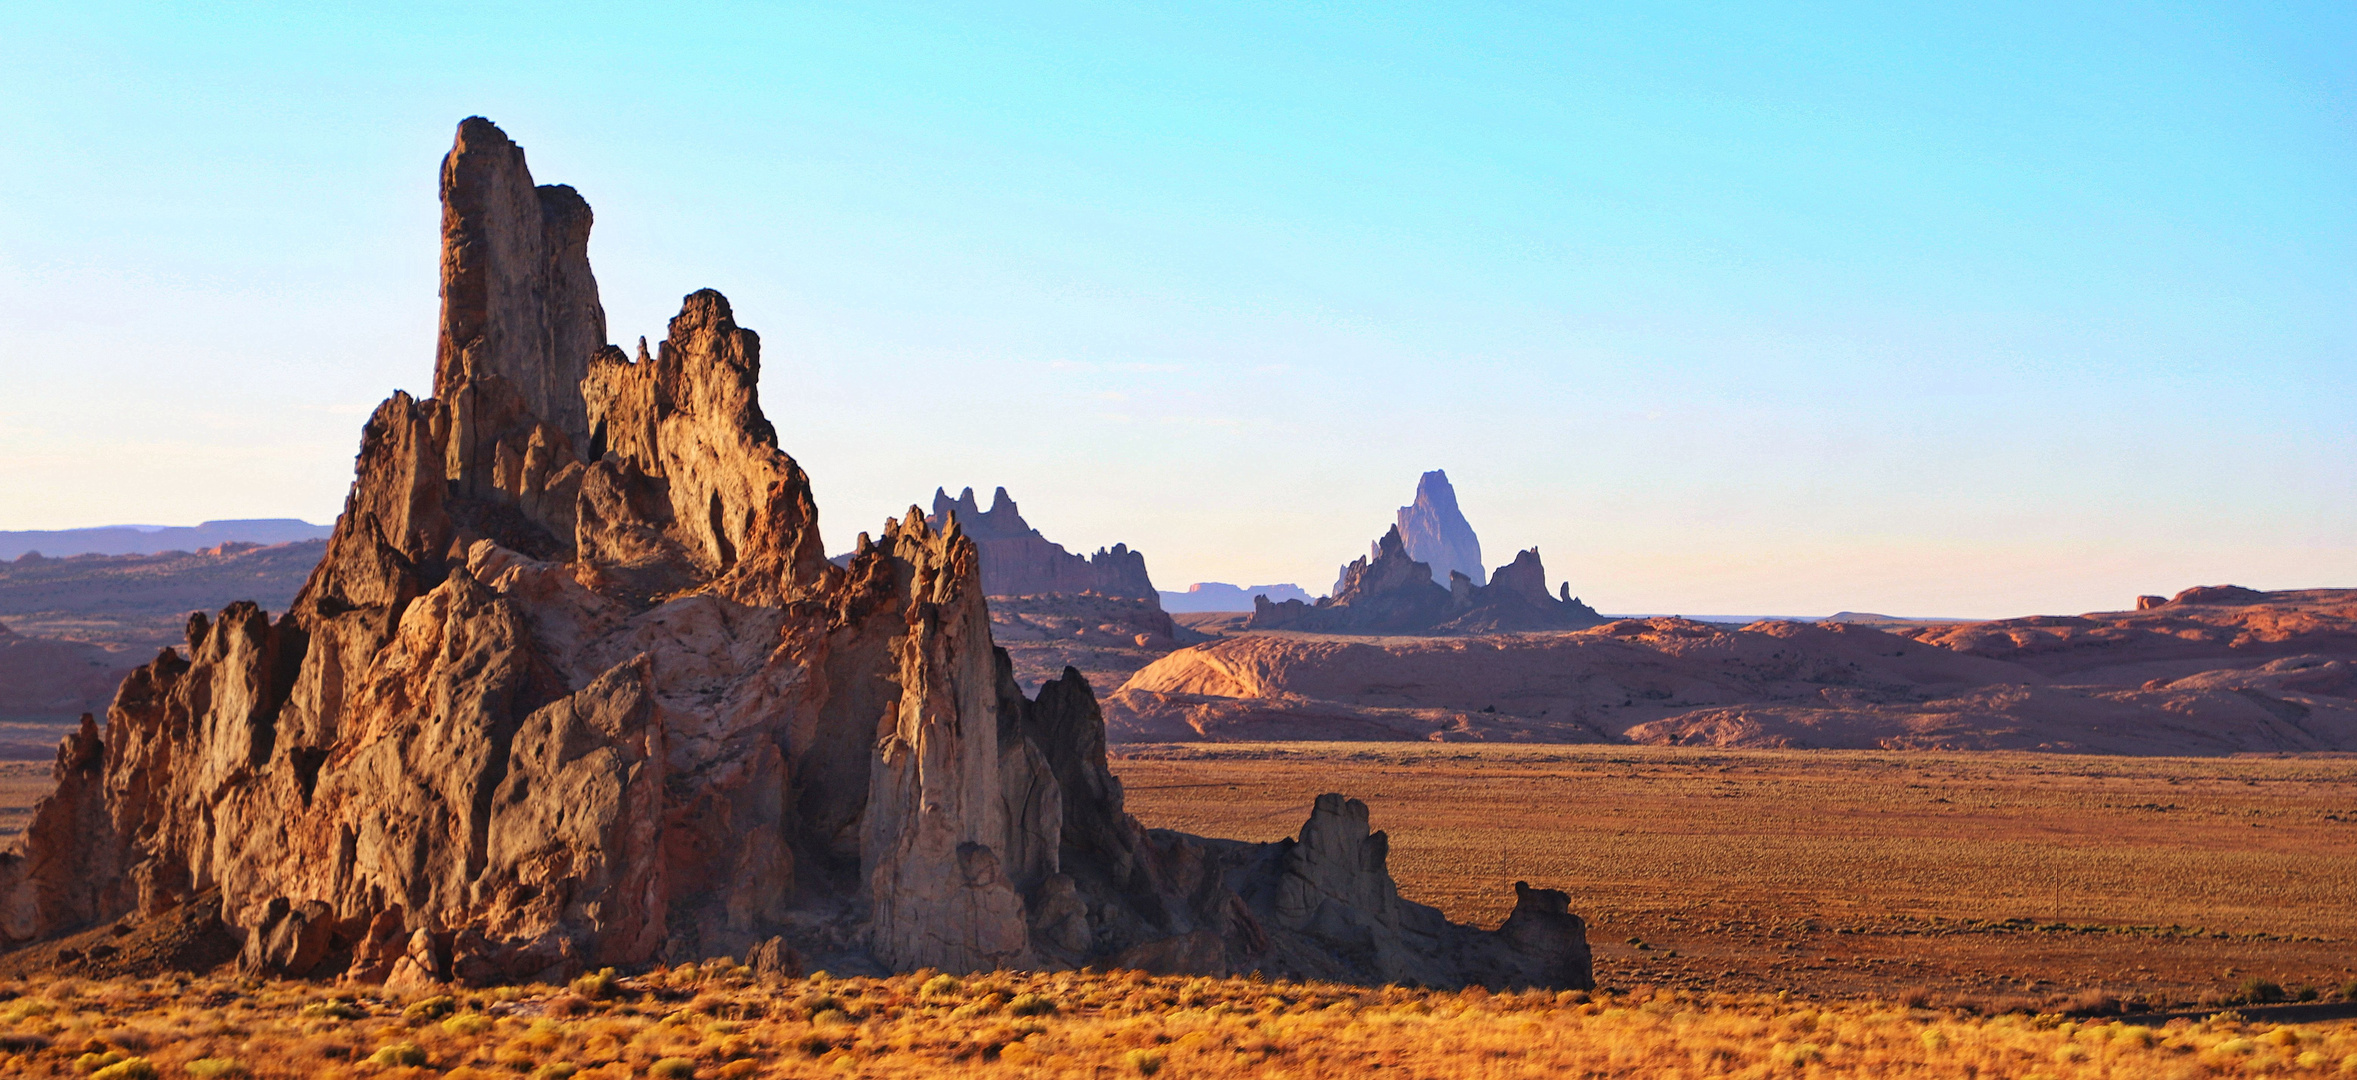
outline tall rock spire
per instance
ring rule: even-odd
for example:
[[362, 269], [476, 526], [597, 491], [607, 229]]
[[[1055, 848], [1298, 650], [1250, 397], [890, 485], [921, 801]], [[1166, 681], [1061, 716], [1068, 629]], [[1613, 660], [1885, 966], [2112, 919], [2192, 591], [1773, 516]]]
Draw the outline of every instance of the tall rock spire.
[[1398, 509], [1396, 521], [1409, 557], [1429, 565], [1435, 582], [1446, 585], [1451, 571], [1462, 573], [1476, 586], [1486, 583], [1479, 540], [1459, 509], [1456, 494], [1443, 470], [1432, 470], [1421, 475], [1413, 504]]
[[[758, 406], [759, 342], [716, 291], [690, 293], [654, 354], [607, 348], [584, 251], [589, 210], [569, 188], [532, 186], [520, 151], [486, 120], [467, 120], [444, 167], [443, 321], [433, 399], [395, 393], [367, 422], [350, 494], [324, 558], [290, 610], [275, 620], [248, 601], [190, 623], [187, 656], [170, 648], [126, 678], [101, 731], [89, 720], [65, 747], [20, 851], [0, 851], [0, 948], [193, 904], [219, 911], [253, 973], [425, 985], [562, 980], [594, 967], [741, 955], [788, 967], [797, 953], [834, 970], [1119, 966], [1428, 982], [1589, 983], [1585, 946], [1532, 956], [1507, 935], [1447, 924], [1436, 909], [1393, 903], [1363, 914], [1332, 900], [1309, 926], [1273, 923], [1275, 851], [1148, 831], [1124, 813], [1093, 692], [1071, 669], [1027, 701], [991, 635], [978, 549], [962, 516], [935, 529], [914, 506], [838, 568], [823, 558], [809, 483]], [[1392, 897], [1380, 862], [1310, 866], [1334, 897]], [[1355, 929], [1374, 917], [1416, 925], [1368, 959]]]
[[589, 429], [579, 385], [592, 355], [606, 345], [605, 319], [586, 251], [593, 217], [588, 203], [569, 185], [535, 186], [522, 150], [489, 120], [474, 116], [462, 122], [441, 170], [442, 203], [441, 314], [434, 386], [436, 398], [450, 402], [466, 383], [497, 377], [513, 385], [530, 414], [568, 435], [577, 454], [586, 447]]

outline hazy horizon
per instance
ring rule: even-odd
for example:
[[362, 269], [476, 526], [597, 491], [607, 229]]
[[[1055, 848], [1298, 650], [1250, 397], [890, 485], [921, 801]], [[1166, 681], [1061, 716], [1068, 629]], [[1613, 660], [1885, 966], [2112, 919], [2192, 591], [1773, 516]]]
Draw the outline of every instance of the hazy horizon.
[[1073, 551], [1129, 543], [1161, 584], [1296, 582], [1317, 593], [1388, 524], [1425, 469], [1446, 468], [1492, 566], [1535, 544], [1550, 574], [1601, 610], [1979, 617], [2117, 609], [2192, 585], [2357, 586], [2357, 72], [2357, 12], [2331, 5], [2166, 14], [2055, 4], [1920, 14], [1843, 4], [1797, 12], [1650, 8], [1294, 13], [1257, 8], [712, 9], [644, 18], [579, 8], [324, 13], [297, 6], [204, 10], [100, 4], [0, 19], [0, 129], [14, 147], [0, 174], [0, 530], [253, 518], [334, 520], [366, 413], [394, 389], [429, 389], [436, 317], [437, 165], [461, 117], [487, 115], [525, 147], [537, 180], [578, 187], [598, 216], [590, 248], [615, 343], [659, 337], [684, 293], [718, 287], [764, 343], [763, 405], [813, 482], [830, 551], [941, 488], [1008, 488], [1033, 526]]

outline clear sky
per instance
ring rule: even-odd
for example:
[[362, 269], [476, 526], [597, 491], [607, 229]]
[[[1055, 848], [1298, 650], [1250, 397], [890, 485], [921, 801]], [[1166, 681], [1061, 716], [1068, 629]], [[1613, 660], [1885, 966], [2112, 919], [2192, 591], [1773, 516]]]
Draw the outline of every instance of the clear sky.
[[1994, 615], [2107, 609], [2189, 585], [2357, 586], [2357, 15], [2350, 4], [2022, 4], [1046, 5], [5, 5], [0, 21], [0, 529], [336, 513], [364, 414], [392, 389], [430, 386], [436, 277], [436, 166], [462, 116], [489, 115], [525, 146], [538, 179], [578, 186], [598, 214], [591, 250], [615, 340], [657, 337], [685, 292], [718, 287], [765, 342], [764, 405], [814, 483], [831, 549], [941, 486], [1010, 487], [1032, 522], [1071, 549], [1128, 541], [1162, 583], [1297, 581], [1318, 592], [1385, 527], [1424, 469], [1446, 467], [1493, 565], [1537, 544], [1552, 575], [1607, 612]]

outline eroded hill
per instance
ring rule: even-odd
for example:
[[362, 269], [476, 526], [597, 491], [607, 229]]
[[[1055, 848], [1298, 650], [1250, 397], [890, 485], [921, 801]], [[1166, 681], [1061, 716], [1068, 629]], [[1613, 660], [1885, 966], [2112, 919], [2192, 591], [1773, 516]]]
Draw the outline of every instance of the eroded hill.
[[1768, 621], [1737, 628], [1672, 618], [1626, 619], [1584, 631], [1443, 638], [1376, 638], [1299, 634], [1249, 634], [1177, 652], [1146, 668], [1110, 698], [1109, 723], [1118, 740], [1271, 739], [1462, 739], [1519, 741], [1614, 741], [1707, 746], [2069, 750], [2100, 753], [2183, 754], [2357, 749], [2357, 590], [2314, 590], [2266, 593], [2196, 589], [2139, 610], [1919, 627], [1900, 634], [1853, 623]]

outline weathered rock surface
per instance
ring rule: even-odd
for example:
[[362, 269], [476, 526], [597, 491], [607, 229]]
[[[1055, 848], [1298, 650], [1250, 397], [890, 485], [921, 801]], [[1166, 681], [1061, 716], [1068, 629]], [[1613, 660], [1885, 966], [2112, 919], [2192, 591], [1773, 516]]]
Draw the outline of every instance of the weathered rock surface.
[[1606, 621], [1562, 587], [1558, 596], [1547, 594], [1545, 572], [1536, 548], [1522, 551], [1510, 565], [1500, 568], [1489, 585], [1478, 585], [1462, 573], [1451, 571], [1447, 589], [1432, 582], [1432, 568], [1408, 554], [1400, 526], [1394, 526], [1376, 543], [1371, 555], [1344, 566], [1335, 593], [1312, 604], [1290, 599], [1278, 604], [1258, 595], [1245, 629], [1368, 634], [1447, 634], [1566, 629], [1594, 626]]
[[1177, 652], [1140, 671], [1106, 702], [1115, 742], [1219, 740], [1452, 739], [1583, 742], [1600, 740], [1711, 746], [2026, 750], [2150, 754], [2357, 750], [2357, 590], [2267, 593], [2248, 604], [2172, 603], [2130, 612], [1920, 626], [1891, 631], [1853, 622], [1760, 622], [1739, 629], [1678, 619], [1623, 620], [1582, 632], [1376, 639], [1252, 633]]
[[1435, 582], [1446, 585], [1452, 572], [1465, 575], [1475, 587], [1487, 584], [1479, 540], [1458, 506], [1456, 494], [1443, 470], [1432, 470], [1421, 475], [1413, 502], [1397, 510], [1396, 522], [1409, 557], [1429, 565]]
[[[1132, 957], [1178, 971], [1299, 965], [1460, 981], [1585, 984], [1585, 953], [1555, 904], [1497, 934], [1434, 923], [1393, 898], [1380, 863], [1292, 866], [1286, 848], [1149, 833], [1124, 812], [1094, 693], [1071, 669], [1026, 700], [990, 634], [981, 550], [954, 519], [934, 528], [913, 508], [836, 565], [823, 558], [809, 484], [758, 407], [759, 341], [714, 291], [688, 295], [658, 349], [609, 347], [586, 256], [589, 208], [570, 188], [533, 186], [521, 150], [485, 120], [471, 119], [443, 165], [443, 311], [432, 398], [395, 393], [364, 426], [353, 485], [324, 557], [282, 616], [243, 601], [189, 620], [184, 640], [123, 680], [101, 731], [87, 720], [58, 754], [56, 791], [38, 807], [21, 851], [0, 856], [0, 940], [34, 942], [117, 921], [227, 927], [255, 972], [424, 985], [561, 977], [585, 968], [727, 954], [848, 971], [1079, 965]], [[1299, 870], [1328, 890], [1315, 916], [1297, 928], [1276, 917], [1274, 875]]]
[[1159, 596], [1150, 579], [1142, 554], [1120, 543], [1087, 556], [1070, 553], [1028, 524], [1004, 487], [998, 487], [989, 510], [981, 510], [970, 487], [954, 499], [937, 487], [928, 524], [938, 531], [954, 513], [962, 530], [981, 550], [983, 586], [988, 596], [1091, 593], [1146, 602], [1159, 608]]

